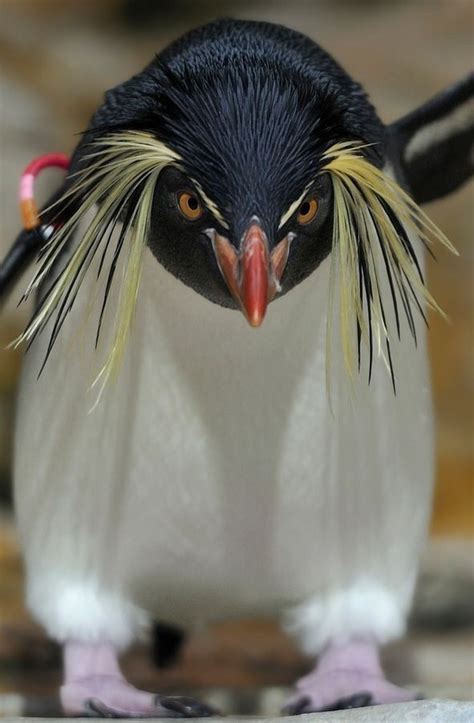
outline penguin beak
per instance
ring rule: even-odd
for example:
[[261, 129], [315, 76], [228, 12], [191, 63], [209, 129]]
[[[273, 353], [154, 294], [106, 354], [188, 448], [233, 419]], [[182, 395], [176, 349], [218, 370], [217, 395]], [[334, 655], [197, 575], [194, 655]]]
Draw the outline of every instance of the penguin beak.
[[259, 327], [262, 323], [266, 313], [267, 305], [281, 288], [280, 281], [288, 259], [289, 249], [293, 234], [288, 234], [270, 253], [267, 237], [257, 220], [253, 220], [243, 236], [239, 253], [226, 237], [222, 236], [214, 231], [208, 233], [211, 239], [219, 268], [232, 296], [239, 304], [247, 320], [252, 327]]

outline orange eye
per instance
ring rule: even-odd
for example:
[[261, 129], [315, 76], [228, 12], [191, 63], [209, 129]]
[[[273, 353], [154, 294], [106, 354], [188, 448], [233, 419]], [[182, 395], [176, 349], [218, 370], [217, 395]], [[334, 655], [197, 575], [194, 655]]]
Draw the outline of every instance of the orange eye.
[[178, 205], [181, 212], [188, 220], [197, 220], [202, 216], [203, 210], [198, 197], [194, 194], [186, 192], [182, 192], [178, 194]]
[[299, 208], [297, 219], [298, 223], [303, 225], [307, 224], [313, 220], [317, 213], [318, 209], [318, 204], [317, 199], [313, 198], [303, 202]]

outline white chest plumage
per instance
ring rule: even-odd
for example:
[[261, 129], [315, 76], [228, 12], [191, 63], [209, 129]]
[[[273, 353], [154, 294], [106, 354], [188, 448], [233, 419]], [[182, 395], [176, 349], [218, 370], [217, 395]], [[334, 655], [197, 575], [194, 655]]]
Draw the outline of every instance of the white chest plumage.
[[327, 399], [325, 373], [329, 260], [292, 292], [272, 304], [262, 329], [250, 329], [240, 314], [211, 304], [163, 270], [147, 251], [132, 341], [121, 373], [92, 414], [87, 413], [94, 398], [88, 393], [94, 314], [83, 325], [79, 345], [68, 338], [76, 332], [79, 308], [73, 313], [39, 382], [35, 379], [47, 339], [39, 339], [27, 356], [19, 403], [16, 461], [17, 508], [29, 574], [29, 599], [34, 611], [56, 637], [68, 637], [77, 622], [57, 623], [64, 618], [57, 591], [58, 585], [79, 599], [92, 589], [99, 613], [88, 618], [92, 637], [107, 624], [101, 612], [102, 598], [116, 596], [127, 633], [128, 605], [174, 622], [189, 624], [208, 619], [256, 613], [273, 614], [298, 603], [329, 598], [342, 590], [379, 586], [398, 610], [407, 608], [416, 569], [417, 550], [426, 524], [431, 484], [429, 398], [423, 337], [417, 352], [409, 338], [394, 352], [401, 386], [396, 399], [381, 364], [369, 389], [364, 376], [356, 381], [353, 401], [336, 357], [331, 371], [333, 416]]

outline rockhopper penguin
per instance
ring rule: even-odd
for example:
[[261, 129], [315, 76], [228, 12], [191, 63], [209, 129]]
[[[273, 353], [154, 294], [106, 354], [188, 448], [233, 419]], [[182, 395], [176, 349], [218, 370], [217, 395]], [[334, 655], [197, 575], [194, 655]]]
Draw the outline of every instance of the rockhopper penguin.
[[38, 251], [40, 264], [26, 294], [37, 292], [36, 311], [20, 340], [32, 343], [25, 359], [18, 406], [15, 466], [16, 507], [25, 558], [28, 606], [53, 638], [64, 644], [63, 708], [70, 715], [164, 716], [211, 715], [211, 709], [193, 700], [135, 690], [122, 676], [116, 657], [152, 618], [191, 628], [206, 621], [254, 614], [280, 616], [308, 654], [319, 656], [316, 669], [298, 683], [286, 710], [295, 713], [410, 700], [412, 694], [386, 681], [379, 662], [378, 647], [403, 634], [429, 517], [433, 475], [431, 413], [424, 319], [427, 307], [437, 308], [423, 281], [423, 246], [449, 242], [417, 205], [452, 191], [471, 175], [473, 81], [470, 77], [392, 126], [384, 127], [363, 90], [319, 45], [299, 33], [272, 24], [222, 20], [192, 31], [168, 47], [139, 74], [108, 92], [74, 153], [64, 184], [41, 214], [41, 228], [22, 232], [0, 271], [0, 285], [4, 290]]

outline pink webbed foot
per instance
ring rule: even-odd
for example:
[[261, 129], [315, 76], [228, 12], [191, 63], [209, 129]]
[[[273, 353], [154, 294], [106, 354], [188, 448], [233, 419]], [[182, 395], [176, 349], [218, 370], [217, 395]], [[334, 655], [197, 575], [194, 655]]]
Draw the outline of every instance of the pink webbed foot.
[[205, 717], [213, 715], [214, 711], [208, 706], [194, 699], [182, 696], [167, 696], [148, 693], [137, 689], [120, 679], [112, 676], [95, 676], [72, 683], [68, 683], [61, 688], [61, 701], [65, 714], [75, 716], [82, 715], [109, 718], [143, 718], [152, 717], [175, 718], [188, 718]]
[[384, 704], [412, 701], [420, 697], [387, 681], [380, 665], [376, 643], [366, 639], [360, 639], [328, 646], [321, 655], [317, 666], [312, 672], [297, 682], [296, 691], [282, 711], [288, 715], [296, 715], [304, 713], [338, 710]]
[[88, 716], [110, 718], [118, 717], [133, 718], [161, 717], [166, 718], [186, 718], [207, 717], [217, 713], [211, 707], [194, 699], [182, 696], [170, 696], [150, 693], [139, 690], [126, 682], [118, 666], [115, 650], [110, 645], [88, 645], [70, 641], [65, 648], [65, 681], [59, 692], [64, 712], [69, 716]]

